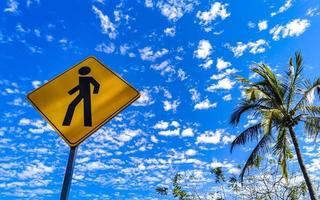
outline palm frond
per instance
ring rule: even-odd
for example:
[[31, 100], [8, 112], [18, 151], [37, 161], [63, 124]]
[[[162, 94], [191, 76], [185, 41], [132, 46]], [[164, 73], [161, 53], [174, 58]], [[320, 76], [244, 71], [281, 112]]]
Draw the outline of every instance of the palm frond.
[[293, 111], [296, 111], [306, 106], [306, 101], [307, 103], [308, 99], [312, 93], [316, 92], [319, 97], [320, 97], [320, 78], [319, 78], [304, 91], [302, 96], [293, 109]]
[[252, 110], [257, 109], [259, 105], [256, 103], [252, 103], [245, 101], [244, 101], [238, 105], [231, 115], [230, 122], [230, 123], [234, 125], [238, 124], [242, 115], [246, 112], [248, 112]]
[[235, 138], [231, 144], [230, 151], [232, 153], [235, 146], [240, 145], [242, 145], [249, 141], [251, 141], [258, 138], [261, 134], [262, 131], [262, 127], [261, 123], [258, 123], [246, 129], [242, 132]]
[[283, 117], [281, 110], [277, 109], [261, 109], [260, 111], [262, 115], [262, 125], [264, 132], [264, 134], [270, 134], [272, 129], [273, 124], [275, 125], [281, 123], [281, 121]]
[[276, 99], [278, 104], [281, 105], [283, 105], [283, 101], [284, 93], [285, 92], [276, 76], [268, 66], [264, 64], [258, 64], [256, 67], [252, 68], [252, 72], [253, 71], [261, 76], [264, 80], [264, 84], [266, 84], [267, 88], [271, 88], [269, 90], [272, 94], [272, 96]]
[[307, 105], [305, 106], [301, 106], [300, 110], [301, 108], [301, 110], [306, 112], [306, 114], [308, 114], [312, 116], [319, 116], [320, 114], [320, 106], [311, 105]]
[[253, 86], [249, 88], [244, 89], [246, 100], [250, 102], [251, 101], [253, 102], [257, 100], [263, 100], [264, 102], [273, 103], [272, 101], [272, 97], [270, 97], [270, 94], [268, 94], [264, 91], [258, 87], [254, 86]]
[[279, 162], [281, 169], [282, 174], [286, 181], [288, 181], [288, 174], [287, 163], [287, 159], [291, 159], [293, 158], [293, 154], [290, 148], [289, 139], [288, 141], [287, 135], [287, 131], [286, 127], [281, 127], [278, 133], [278, 134], [275, 146], [273, 148], [274, 155], [275, 154], [279, 156]]
[[284, 177], [286, 182], [288, 183], [288, 174], [287, 161], [284, 157], [286, 156], [282, 156], [280, 160], [280, 164], [282, 176]]
[[230, 123], [234, 125], [237, 125], [239, 122], [242, 115], [247, 112], [254, 111], [259, 111], [261, 109], [268, 109], [270, 108], [262, 104], [261, 103], [260, 101], [252, 102], [246, 101], [242, 101], [236, 108], [231, 115], [230, 119]]
[[250, 80], [245, 78], [241, 76], [236, 76], [236, 80], [240, 83], [247, 85], [251, 84], [251, 81]]
[[287, 93], [286, 98], [287, 110], [288, 112], [294, 99], [295, 94], [296, 92], [296, 88], [299, 84], [301, 76], [301, 74], [303, 70], [302, 59], [302, 57], [301, 53], [297, 52], [295, 54], [295, 66], [293, 63], [292, 58], [290, 58], [289, 63], [288, 72], [287, 70], [288, 81], [284, 82], [284, 83]]
[[304, 128], [308, 135], [314, 138], [317, 138], [318, 134], [319, 136], [320, 128], [320, 117], [310, 116], [306, 117], [306, 118], [304, 122]]
[[248, 158], [240, 174], [240, 178], [241, 182], [243, 182], [243, 178], [246, 171], [251, 167], [255, 165], [257, 165], [257, 161], [259, 164], [261, 157], [261, 155], [266, 152], [269, 151], [268, 145], [271, 138], [271, 135], [264, 135], [255, 147]]
[[296, 52], [295, 54], [296, 70], [295, 75], [297, 79], [298, 77], [301, 73], [302, 73], [303, 69], [302, 61], [303, 63], [302, 54], [300, 52]]

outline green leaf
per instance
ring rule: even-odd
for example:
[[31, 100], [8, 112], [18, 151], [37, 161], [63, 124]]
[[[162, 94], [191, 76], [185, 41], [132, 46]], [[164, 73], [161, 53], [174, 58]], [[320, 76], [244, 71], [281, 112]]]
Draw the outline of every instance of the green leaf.
[[236, 145], [242, 145], [246, 143], [255, 139], [258, 139], [261, 134], [262, 130], [262, 126], [260, 122], [259, 124], [254, 125], [246, 129], [242, 132], [235, 138], [231, 144], [230, 150], [231, 154], [233, 150]]
[[308, 135], [314, 138], [315, 140], [319, 134], [320, 130], [320, 117], [309, 116], [307, 117], [306, 118], [304, 124], [304, 128]]

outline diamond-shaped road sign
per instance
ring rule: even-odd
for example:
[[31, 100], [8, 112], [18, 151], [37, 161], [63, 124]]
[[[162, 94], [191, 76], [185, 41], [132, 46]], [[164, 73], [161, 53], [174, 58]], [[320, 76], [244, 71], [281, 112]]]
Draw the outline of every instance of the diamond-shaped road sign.
[[27, 98], [41, 114], [71, 147], [75, 147], [87, 138], [103, 125], [132, 103], [140, 97], [139, 92], [128, 83], [95, 58], [89, 57], [73, 67], [30, 93]]

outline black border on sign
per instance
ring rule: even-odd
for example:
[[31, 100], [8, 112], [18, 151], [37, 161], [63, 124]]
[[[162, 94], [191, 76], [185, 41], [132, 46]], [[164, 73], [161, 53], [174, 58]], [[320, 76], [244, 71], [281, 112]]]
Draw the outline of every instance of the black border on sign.
[[[108, 66], [105, 65], [101, 62], [95, 57], [94, 56], [90, 56], [88, 57], [82, 61], [76, 64], [72, 67], [44, 84], [40, 87], [34, 90], [27, 95], [28, 100], [32, 105], [45, 119], [58, 133], [66, 142], [69, 146], [74, 147], [80, 144], [81, 143], [95, 132], [105, 124], [126, 108], [136, 100], [140, 97], [140, 94], [138, 90], [137, 90], [126, 81], [117, 74], [111, 70]], [[85, 135], [84, 137], [80, 138], [77, 142], [73, 143], [68, 140], [62, 133], [49, 119], [36, 105], [29, 97], [30, 95], [46, 85], [51, 82], [58, 78], [69, 71], [74, 68], [81, 63], [89, 59], [92, 58], [108, 70], [114, 75], [116, 76], [126, 84], [137, 93], [133, 98], [124, 105], [117, 110], [108, 117], [101, 123], [99, 124]]]

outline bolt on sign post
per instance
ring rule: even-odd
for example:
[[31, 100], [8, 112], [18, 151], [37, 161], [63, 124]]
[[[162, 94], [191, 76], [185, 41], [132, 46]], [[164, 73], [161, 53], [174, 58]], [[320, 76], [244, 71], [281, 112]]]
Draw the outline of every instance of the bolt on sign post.
[[79, 144], [85, 140], [102, 126], [131, 104], [140, 97], [139, 92], [122, 78], [107, 67], [94, 57], [89, 57], [65, 72], [56, 77], [35, 90], [28, 94], [27, 98], [35, 108], [44, 118], [57, 132], [70, 147], [70, 152], [60, 199], [67, 199], [70, 187], [77, 148]]

